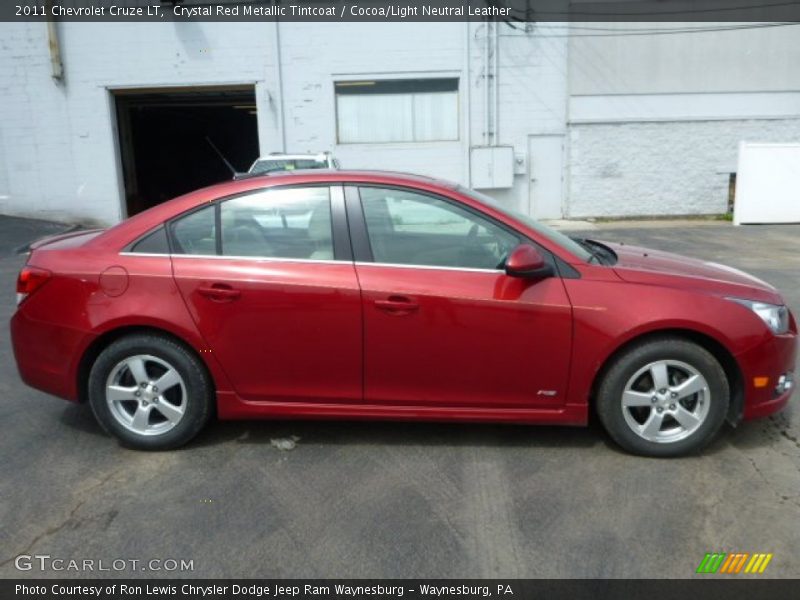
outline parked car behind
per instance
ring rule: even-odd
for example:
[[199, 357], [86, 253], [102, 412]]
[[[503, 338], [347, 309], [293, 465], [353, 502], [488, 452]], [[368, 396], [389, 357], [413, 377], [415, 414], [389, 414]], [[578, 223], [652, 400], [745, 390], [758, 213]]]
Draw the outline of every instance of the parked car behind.
[[61, 235], [35, 243], [17, 282], [18, 307], [10, 325], [20, 375], [31, 386], [72, 401], [88, 402], [101, 425], [129, 446], [148, 449], [172, 448], [191, 440], [215, 413], [221, 419], [302, 417], [514, 422], [585, 425], [593, 409], [613, 439], [630, 452], [653, 456], [675, 456], [698, 451], [728, 422], [771, 415], [786, 406], [793, 389], [798, 327], [781, 294], [770, 285], [734, 268], [673, 254], [596, 240], [572, 239], [471, 190], [442, 181], [393, 173], [319, 170], [277, 174], [221, 184], [182, 196], [139, 214], [107, 230]]
[[234, 179], [283, 171], [290, 171], [312, 169], [340, 169], [339, 161], [333, 157], [330, 152], [316, 154], [289, 154], [275, 153], [256, 159], [246, 173], [235, 173]]

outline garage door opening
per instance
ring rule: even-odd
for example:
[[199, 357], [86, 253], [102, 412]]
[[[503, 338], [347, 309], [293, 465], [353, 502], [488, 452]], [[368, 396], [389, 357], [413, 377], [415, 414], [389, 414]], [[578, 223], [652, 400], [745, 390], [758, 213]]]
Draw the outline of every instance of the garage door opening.
[[133, 215], [159, 203], [201, 187], [231, 179], [233, 171], [246, 171], [259, 154], [255, 92], [253, 85], [220, 88], [185, 88], [119, 91], [114, 93], [127, 216]]

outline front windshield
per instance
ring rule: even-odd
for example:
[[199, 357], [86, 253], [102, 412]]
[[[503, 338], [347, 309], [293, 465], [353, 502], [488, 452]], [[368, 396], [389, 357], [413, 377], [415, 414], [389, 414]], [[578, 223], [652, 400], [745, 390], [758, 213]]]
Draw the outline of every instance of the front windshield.
[[510, 217], [521, 222], [535, 231], [581, 259], [588, 262], [592, 258], [592, 254], [577, 242], [571, 238], [537, 221], [531, 217], [522, 213], [503, 206], [495, 199], [479, 192], [460, 186], [456, 189], [463, 194], [473, 198]]

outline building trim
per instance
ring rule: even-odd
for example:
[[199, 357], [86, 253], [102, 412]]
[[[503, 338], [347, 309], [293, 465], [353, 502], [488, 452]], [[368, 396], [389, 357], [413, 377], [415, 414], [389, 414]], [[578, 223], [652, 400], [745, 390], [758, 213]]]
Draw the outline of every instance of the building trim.
[[678, 121], [709, 121], [800, 118], [800, 91], [783, 92], [684, 93], [660, 94], [632, 94], [572, 96], [569, 101], [569, 123], [574, 124]]

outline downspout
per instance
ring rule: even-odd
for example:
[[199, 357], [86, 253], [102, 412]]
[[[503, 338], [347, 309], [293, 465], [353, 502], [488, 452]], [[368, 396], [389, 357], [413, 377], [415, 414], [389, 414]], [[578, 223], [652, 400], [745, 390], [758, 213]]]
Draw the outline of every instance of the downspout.
[[491, 143], [491, 138], [490, 129], [491, 125], [490, 110], [490, 72], [489, 47], [490, 25], [491, 21], [487, 18], [485, 26], [483, 62], [484, 88], [484, 120], [483, 145], [488, 147]]
[[464, 111], [465, 131], [464, 135], [465, 141], [465, 163], [466, 169], [465, 176], [466, 186], [471, 188], [471, 97], [470, 99], [472, 81], [471, 80], [471, 63], [470, 44], [471, 32], [470, 21], [466, 19], [465, 24], [464, 57], [465, 85], [463, 86], [464, 90]]
[[495, 23], [492, 28], [494, 31], [494, 67], [492, 70], [492, 86], [494, 89], [494, 100], [492, 110], [493, 123], [492, 124], [492, 140], [495, 146], [500, 145], [500, 36], [498, 30], [499, 23]]
[[[51, 17], [46, 21], [47, 27], [48, 46], [49, 52], [52, 78], [58, 82], [62, 82], [64, 75], [63, 65], [58, 34], [58, 25], [55, 17]], [[47, 15], [52, 14], [51, 8], [53, 4], [53, 0], [47, 0], [46, 5]]]
[[286, 138], [284, 108], [284, 95], [282, 69], [282, 64], [280, 34], [279, 21], [277, 18], [274, 22], [274, 53], [277, 66], [276, 73], [276, 80], [278, 100], [277, 98], [279, 136], [281, 144], [281, 151], [286, 153]]

